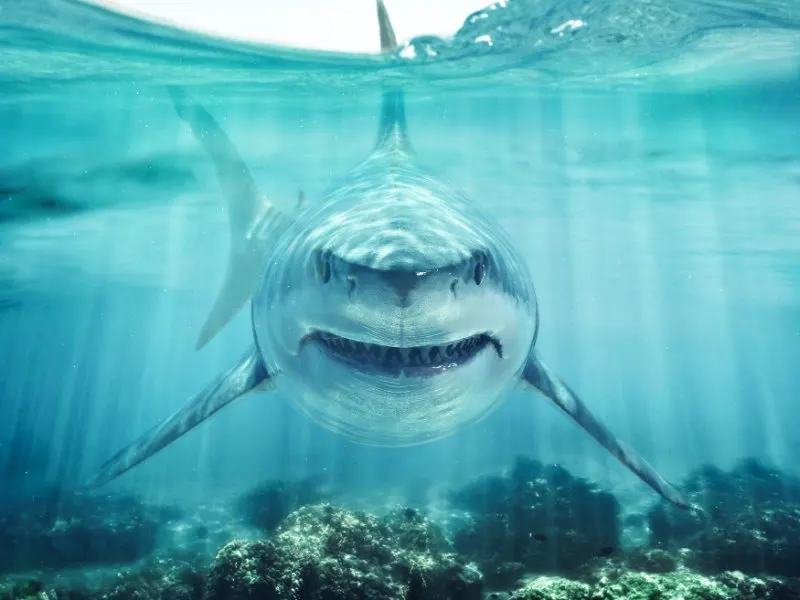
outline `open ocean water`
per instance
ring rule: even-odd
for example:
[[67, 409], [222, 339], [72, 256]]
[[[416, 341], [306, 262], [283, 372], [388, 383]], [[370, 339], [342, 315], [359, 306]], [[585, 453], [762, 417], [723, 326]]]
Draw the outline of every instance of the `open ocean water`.
[[[800, 4], [792, 0], [501, 1], [467, 17], [454, 38], [414, 37], [389, 56], [295, 50], [217, 39], [149, 23], [70, 0], [0, 1], [0, 600], [30, 597], [176, 598], [365, 598], [568, 598], [800, 598], [800, 373]], [[252, 340], [247, 309], [207, 346], [195, 352], [195, 341], [220, 286], [228, 259], [229, 224], [212, 163], [173, 106], [167, 85], [187, 89], [218, 120], [270, 200], [289, 213], [319, 200], [327, 188], [368, 155], [376, 140], [382, 88], [387, 82], [405, 89], [409, 134], [420, 165], [464, 190], [500, 222], [528, 262], [539, 301], [541, 354], [607, 425], [692, 498], [690, 513], [673, 510], [541, 396], [514, 391], [489, 417], [440, 441], [401, 449], [358, 445], [315, 424], [293, 407], [290, 388], [241, 400], [95, 494], [74, 493], [72, 486], [230, 366]]]

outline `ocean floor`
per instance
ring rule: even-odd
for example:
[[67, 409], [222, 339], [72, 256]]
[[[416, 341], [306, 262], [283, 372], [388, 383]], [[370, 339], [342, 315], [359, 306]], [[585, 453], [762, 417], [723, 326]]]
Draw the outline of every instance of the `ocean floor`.
[[558, 467], [519, 457], [505, 475], [485, 476], [445, 494], [441, 505], [428, 511], [406, 505], [373, 511], [357, 509], [326, 486], [324, 479], [264, 482], [234, 502], [188, 509], [150, 504], [131, 496], [53, 494], [0, 513], [0, 600], [37, 599], [233, 600], [252, 599], [285, 600], [549, 600], [644, 600], [783, 599], [800, 598], [800, 481], [749, 459], [727, 472], [708, 465], [691, 474], [680, 484], [695, 506], [683, 512], [657, 500], [638, 513], [624, 513], [614, 495]]

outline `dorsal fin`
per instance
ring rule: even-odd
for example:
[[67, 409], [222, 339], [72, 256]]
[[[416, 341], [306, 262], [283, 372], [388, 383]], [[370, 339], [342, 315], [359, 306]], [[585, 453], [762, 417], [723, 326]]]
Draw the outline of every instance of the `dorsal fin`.
[[[376, 147], [378, 149], [398, 149], [406, 151], [410, 150], [410, 144], [407, 133], [405, 115], [404, 95], [401, 89], [387, 86], [383, 93], [379, 132]], [[377, 12], [380, 30], [381, 52], [391, 52], [398, 47], [396, 36], [383, 0], [377, 0]]]

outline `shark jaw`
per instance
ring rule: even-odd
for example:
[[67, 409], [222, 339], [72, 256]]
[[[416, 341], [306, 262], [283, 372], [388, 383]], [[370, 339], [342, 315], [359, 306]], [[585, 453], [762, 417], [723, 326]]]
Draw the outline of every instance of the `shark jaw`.
[[465, 338], [442, 344], [407, 347], [389, 346], [355, 340], [324, 331], [315, 331], [302, 339], [301, 346], [312, 344], [320, 348], [328, 359], [354, 370], [373, 375], [383, 375], [397, 378], [403, 375], [410, 378], [429, 377], [441, 374], [466, 365], [483, 352], [494, 352], [501, 360], [503, 356], [502, 345], [498, 339], [487, 333], [478, 333]]

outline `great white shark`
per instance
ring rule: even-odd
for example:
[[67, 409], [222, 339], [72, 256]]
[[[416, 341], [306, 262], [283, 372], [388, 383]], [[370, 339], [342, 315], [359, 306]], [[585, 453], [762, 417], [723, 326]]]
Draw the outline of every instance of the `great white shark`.
[[[539, 326], [538, 308], [532, 278], [521, 256], [501, 227], [463, 193], [417, 167], [407, 132], [402, 90], [384, 89], [377, 142], [373, 152], [319, 203], [306, 204], [296, 215], [284, 214], [260, 192], [243, 160], [210, 114], [180, 90], [171, 91], [178, 114], [190, 127], [213, 162], [228, 209], [231, 232], [231, 252], [223, 286], [198, 338], [198, 348], [208, 343], [250, 300], [253, 343], [230, 370], [220, 375], [176, 412], [109, 459], [88, 483], [93, 486], [106, 483], [144, 461], [234, 401], [255, 390], [272, 391], [283, 383], [300, 410], [322, 425], [360, 443], [384, 446], [407, 446], [436, 440], [487, 416], [515, 387], [542, 394], [659, 494], [678, 507], [688, 507], [685, 497], [629, 446], [617, 438], [540, 358], [535, 348]], [[377, 2], [382, 51], [391, 51], [398, 46], [383, 0]]]

